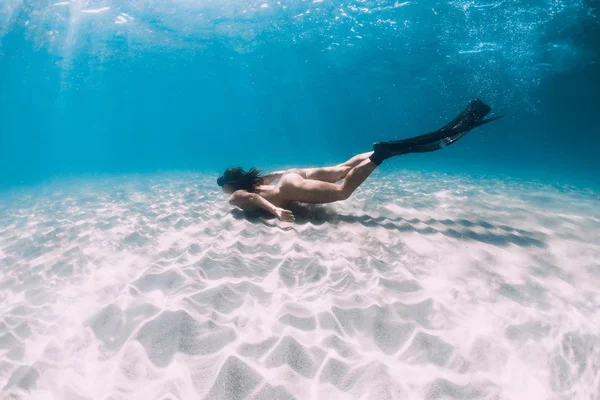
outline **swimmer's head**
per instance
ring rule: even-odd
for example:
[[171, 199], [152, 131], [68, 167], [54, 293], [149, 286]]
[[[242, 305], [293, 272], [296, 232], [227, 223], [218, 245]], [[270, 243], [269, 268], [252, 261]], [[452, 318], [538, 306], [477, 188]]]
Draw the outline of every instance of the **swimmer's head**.
[[222, 187], [224, 192], [230, 194], [238, 190], [244, 190], [250, 192], [254, 192], [256, 187], [264, 181], [258, 169], [252, 167], [248, 172], [239, 167], [235, 168], [228, 168], [217, 180], [217, 184]]

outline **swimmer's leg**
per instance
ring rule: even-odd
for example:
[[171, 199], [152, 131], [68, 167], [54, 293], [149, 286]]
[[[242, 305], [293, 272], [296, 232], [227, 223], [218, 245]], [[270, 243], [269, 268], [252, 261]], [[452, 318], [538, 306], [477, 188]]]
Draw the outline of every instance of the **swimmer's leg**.
[[360, 154], [356, 155], [345, 162], [338, 165], [339, 166], [344, 167], [348, 167], [352, 168], [360, 164], [361, 162], [370, 157], [370, 155], [374, 152], [370, 151], [372, 152], [367, 152]]
[[374, 162], [367, 158], [350, 170], [343, 182], [339, 184], [311, 179], [306, 179], [297, 174], [290, 174], [282, 179], [280, 188], [282, 193], [286, 200], [293, 201], [322, 204], [344, 200], [350, 197], [353, 192], [364, 182], [377, 166]]
[[337, 182], [345, 177], [348, 173], [352, 167], [343, 166], [339, 165], [337, 166], [316, 168], [312, 168], [292, 169], [286, 171], [286, 173], [291, 173], [300, 175], [302, 178], [312, 180], [333, 183]]
[[334, 183], [346, 178], [349, 172], [365, 160], [374, 153], [372, 151], [356, 155], [345, 162], [332, 167], [308, 168], [297, 170], [291, 170], [307, 179], [317, 180], [320, 181]]
[[315, 180], [324, 182], [335, 183], [345, 178], [351, 170], [369, 157], [373, 153], [372, 151], [353, 156], [353, 157], [343, 163], [339, 164], [335, 166], [315, 168], [296, 168], [285, 171], [285, 173], [292, 173], [297, 174], [306, 179]]

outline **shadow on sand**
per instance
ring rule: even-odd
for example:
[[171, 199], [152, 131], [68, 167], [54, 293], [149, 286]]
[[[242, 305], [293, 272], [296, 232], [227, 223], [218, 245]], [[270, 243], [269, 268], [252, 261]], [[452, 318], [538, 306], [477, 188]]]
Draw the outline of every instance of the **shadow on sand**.
[[[316, 205], [295, 204], [285, 207], [294, 213], [296, 220], [295, 224], [302, 225], [308, 223], [315, 225], [329, 224], [333, 225], [348, 224], [359, 224], [365, 227], [380, 227], [401, 232], [415, 232], [423, 235], [440, 234], [456, 239], [473, 240], [500, 247], [504, 247], [513, 244], [523, 247], [534, 247], [543, 248], [547, 247], [546, 242], [532, 236], [544, 237], [544, 233], [536, 233], [503, 225], [494, 225], [484, 221], [470, 221], [465, 219], [449, 220], [451, 219], [437, 220], [432, 218], [427, 220], [413, 219], [381, 217], [372, 217], [366, 214], [359, 215], [351, 214], [338, 214], [332, 206]], [[295, 230], [293, 226], [280, 227], [275, 217], [266, 212], [258, 212], [248, 213], [235, 208], [232, 212], [235, 219], [244, 219], [253, 223], [261, 223], [270, 227], [274, 227], [284, 230]], [[449, 228], [441, 230], [432, 226], [432, 224], [444, 225]], [[471, 229], [476, 227], [481, 228], [477, 232]]]

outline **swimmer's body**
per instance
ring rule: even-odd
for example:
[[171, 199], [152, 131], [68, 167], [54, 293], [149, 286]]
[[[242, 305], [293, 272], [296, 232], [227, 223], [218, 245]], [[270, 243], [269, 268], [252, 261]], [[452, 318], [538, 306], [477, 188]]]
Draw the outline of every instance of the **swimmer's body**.
[[438, 131], [408, 139], [374, 144], [374, 151], [360, 154], [339, 165], [319, 168], [293, 169], [275, 172], [262, 176], [255, 168], [247, 172], [240, 168], [228, 168], [218, 180], [225, 193], [230, 194], [229, 203], [246, 211], [253, 211], [263, 209], [278, 217], [281, 221], [294, 222], [294, 214], [283, 207], [290, 202], [297, 202], [317, 204], [330, 203], [347, 199], [385, 159], [398, 155], [416, 152], [429, 152], [448, 146], [461, 138], [473, 128], [499, 118], [483, 119], [492, 109], [477, 98], [456, 118]]

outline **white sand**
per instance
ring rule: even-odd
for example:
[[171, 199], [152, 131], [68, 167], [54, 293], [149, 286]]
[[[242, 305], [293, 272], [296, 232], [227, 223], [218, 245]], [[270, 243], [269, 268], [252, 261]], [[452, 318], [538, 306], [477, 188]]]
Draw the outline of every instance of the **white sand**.
[[375, 176], [348, 201], [332, 206], [296, 209], [298, 223], [291, 225], [272, 220], [246, 219], [230, 208], [211, 176], [179, 174], [72, 181], [5, 193], [0, 200], [0, 398], [25, 399], [290, 399], [486, 398], [495, 399], [589, 399], [600, 394], [600, 201], [597, 195], [534, 185], [469, 180], [465, 178], [396, 173]]

